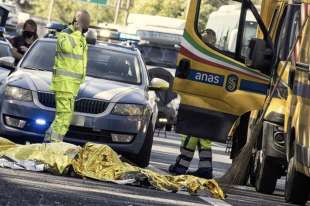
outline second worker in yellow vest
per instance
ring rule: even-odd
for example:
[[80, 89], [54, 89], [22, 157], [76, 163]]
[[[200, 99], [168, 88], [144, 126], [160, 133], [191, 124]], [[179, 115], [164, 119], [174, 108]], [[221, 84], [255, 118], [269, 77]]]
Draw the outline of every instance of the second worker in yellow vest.
[[56, 115], [52, 124], [46, 133], [44, 141], [47, 142], [57, 142], [62, 141], [69, 128], [73, 116], [75, 99], [78, 94], [81, 85], [85, 80], [87, 64], [87, 55], [88, 49], [86, 40], [84, 33], [88, 30], [90, 22], [90, 14], [85, 10], [79, 10], [76, 14], [72, 23], [67, 29], [57, 34], [57, 41], [55, 61], [51, 87], [50, 89], [55, 92], [56, 110]]

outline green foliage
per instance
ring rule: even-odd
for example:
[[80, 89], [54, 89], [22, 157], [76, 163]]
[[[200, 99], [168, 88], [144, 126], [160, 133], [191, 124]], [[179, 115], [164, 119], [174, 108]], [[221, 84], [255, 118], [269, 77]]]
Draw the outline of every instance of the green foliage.
[[164, 16], [178, 18], [185, 18], [185, 12], [187, 5], [188, 1], [186, 0], [146, 0], [148, 1], [142, 0], [134, 0], [134, 4], [132, 10], [131, 8], [131, 12], [138, 13]]
[[[114, 11], [113, 7], [104, 7], [99, 5], [88, 3], [82, 2], [75, 0], [55, 0], [55, 2], [52, 14], [52, 20], [59, 21], [64, 23], [68, 23], [72, 21], [75, 12], [80, 9], [84, 9], [88, 10], [91, 14], [92, 20], [92, 24], [97, 24], [101, 22], [105, 22], [105, 21], [109, 22], [113, 21]], [[31, 8], [30, 12], [36, 16], [47, 17], [49, 11], [50, 1], [44, 0], [31, 0]]]
[[[66, 23], [70, 22], [72, 19], [76, 10], [83, 8], [88, 10], [91, 14], [92, 18], [92, 24], [96, 24], [102, 22], [113, 22], [115, 9], [114, 10], [115, 0], [109, 0], [109, 6], [101, 6], [94, 4], [82, 2], [78, 0], [55, 0], [55, 3], [52, 15], [52, 20], [60, 21]], [[132, 2], [130, 12], [171, 17], [176, 18], [185, 18], [186, 10], [189, 0], [131, 0]], [[47, 17], [49, 8], [50, 1], [44, 0], [32, 0], [30, 13], [36, 16]], [[228, 3], [231, 0], [202, 0], [203, 4], [201, 10], [206, 19], [210, 12], [216, 10], [220, 6]], [[124, 10], [122, 10], [120, 16], [119, 22], [123, 22], [124, 14]], [[123, 0], [123, 9], [125, 6], [127, 0]]]

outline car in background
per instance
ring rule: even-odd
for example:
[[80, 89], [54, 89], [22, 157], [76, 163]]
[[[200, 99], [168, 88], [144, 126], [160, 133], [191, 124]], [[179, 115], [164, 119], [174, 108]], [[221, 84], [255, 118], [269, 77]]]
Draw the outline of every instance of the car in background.
[[[5, 57], [11, 57], [13, 56], [11, 50], [12, 46], [9, 41], [8, 42], [5, 38], [1, 37], [0, 38], [0, 58]], [[0, 65], [0, 83], [1, 85], [1, 81], [7, 77], [10, 72], [10, 71], [4, 68], [3, 69]], [[1, 27], [0, 29], [1, 31]]]
[[159, 113], [156, 128], [161, 129], [163, 128], [167, 131], [171, 131], [176, 122], [177, 112], [180, 100], [180, 99], [176, 93], [172, 92], [172, 88], [173, 80], [175, 76], [177, 56], [179, 49], [176, 45], [165, 45], [157, 43], [155, 44], [148, 42], [141, 42], [137, 44], [137, 48], [140, 50], [144, 60], [150, 73], [153, 78], [160, 78], [165, 80], [169, 82], [170, 86], [169, 90], [161, 91], [156, 92], [158, 103]]
[[[149, 162], [153, 140], [154, 130], [158, 112], [154, 90], [164, 89], [170, 87], [166, 81], [156, 78], [149, 80], [147, 70], [140, 53], [137, 48], [108, 44], [97, 44], [89, 45], [88, 60], [88, 68], [86, 80], [82, 85], [75, 102], [75, 111], [69, 132], [65, 136], [64, 141], [76, 144], [84, 144], [88, 142], [107, 144], [131, 161], [142, 167], [146, 167]], [[0, 86], [0, 106], [1, 110], [0, 129], [0, 135], [16, 141], [42, 142], [46, 130], [50, 127], [55, 115], [55, 94], [49, 90], [52, 74], [56, 49], [56, 39], [46, 38], [36, 41], [21, 60], [16, 69]]]
[[5, 29], [6, 27], [6, 33], [11, 36], [15, 35], [16, 33], [18, 22], [18, 11], [16, 5], [7, 3], [1, 3], [0, 6], [8, 10], [9, 12], [8, 17], [7, 19]]
[[173, 76], [175, 76], [176, 66], [177, 57], [179, 50], [178, 46], [172, 45], [163, 45], [156, 43], [142, 42], [137, 45], [143, 56], [144, 60], [146, 64], [150, 68], [158, 67], [165, 68], [165, 70], [169, 71]]
[[8, 41], [5, 39], [0, 37], [0, 57], [6, 57], [11, 56], [12, 58], [12, 54], [11, 50], [12, 46], [9, 41]]

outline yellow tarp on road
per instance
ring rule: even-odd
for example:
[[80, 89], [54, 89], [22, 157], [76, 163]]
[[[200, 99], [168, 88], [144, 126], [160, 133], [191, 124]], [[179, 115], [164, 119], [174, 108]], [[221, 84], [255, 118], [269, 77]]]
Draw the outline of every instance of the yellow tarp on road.
[[0, 138], [0, 166], [3, 167], [17, 168], [9, 166], [8, 162], [16, 164], [18, 169], [32, 170], [33, 167], [29, 166], [29, 162], [36, 165], [44, 165], [44, 170], [54, 174], [65, 175], [71, 166], [77, 175], [103, 181], [109, 181], [114, 182], [131, 180], [127, 182], [144, 185], [146, 180], [150, 185], [159, 190], [176, 192], [181, 190], [185, 190], [192, 194], [201, 191], [205, 191], [211, 193], [215, 198], [224, 199], [224, 193], [214, 180], [208, 180], [187, 175], [178, 176], [162, 175], [146, 169], [142, 169], [123, 162], [119, 158], [117, 153], [112, 150], [109, 146], [100, 144], [87, 143], [83, 148], [71, 144], [65, 143], [34, 144], [30, 145], [21, 145], [15, 144], [3, 138]]

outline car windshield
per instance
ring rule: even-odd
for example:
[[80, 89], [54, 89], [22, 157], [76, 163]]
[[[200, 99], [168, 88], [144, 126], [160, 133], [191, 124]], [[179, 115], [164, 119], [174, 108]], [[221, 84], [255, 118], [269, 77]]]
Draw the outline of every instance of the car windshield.
[[[132, 84], [141, 84], [141, 68], [138, 59], [135, 55], [113, 50], [111, 50], [101, 47], [93, 46], [89, 46], [88, 53], [87, 76], [129, 83]], [[56, 51], [56, 42], [38, 41], [27, 55], [21, 65], [22, 68], [31, 69], [52, 71], [54, 64], [54, 59]]]
[[163, 47], [148, 45], [139, 45], [138, 47], [147, 65], [165, 67], [172, 68], [176, 68], [176, 62], [178, 53], [178, 49], [173, 47], [169, 48], [170, 47]]
[[9, 45], [4, 43], [0, 43], [0, 57], [3, 57], [12, 56], [12, 55]]

